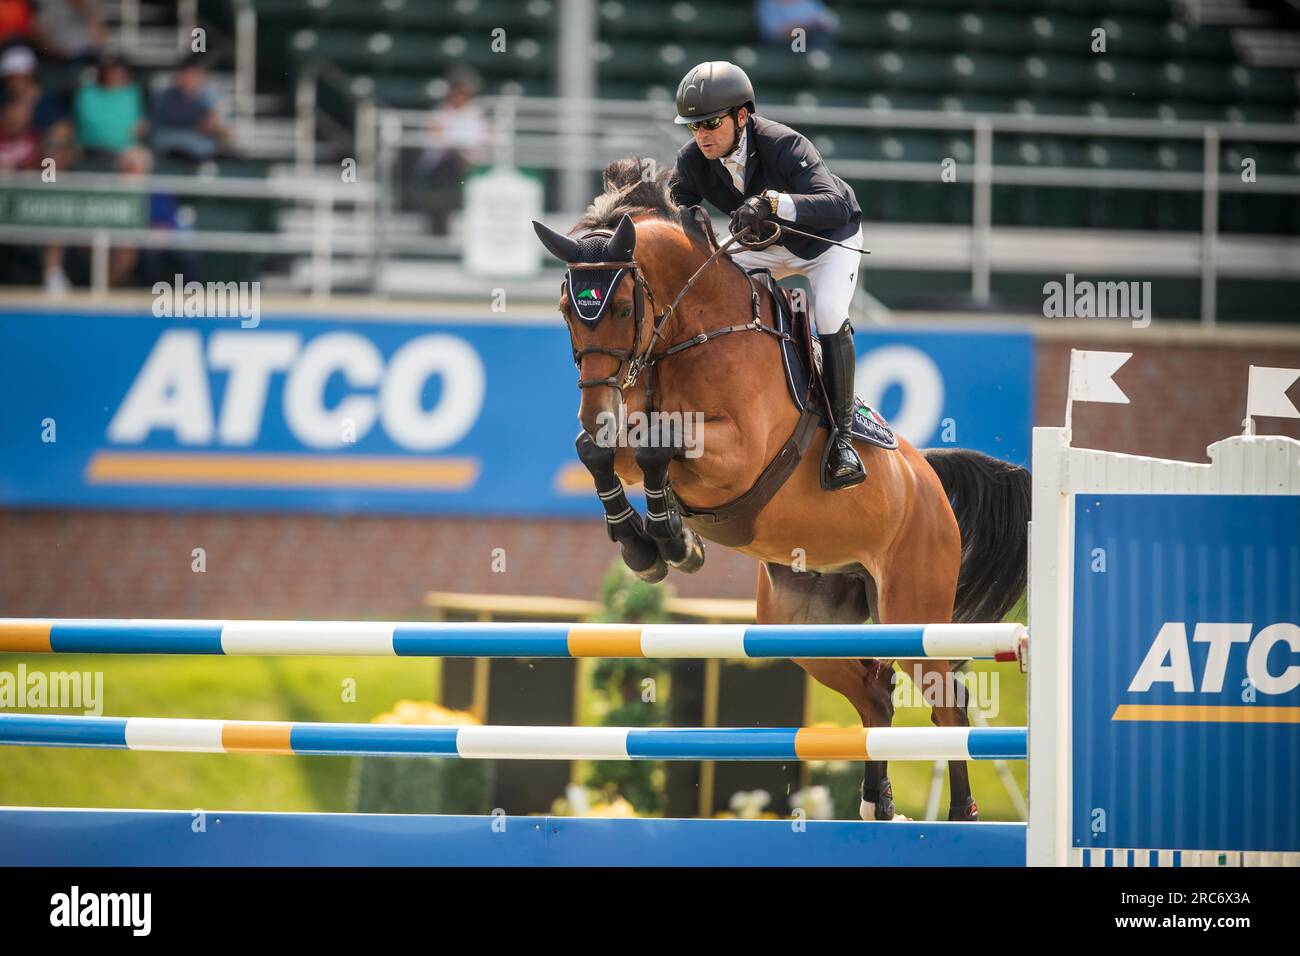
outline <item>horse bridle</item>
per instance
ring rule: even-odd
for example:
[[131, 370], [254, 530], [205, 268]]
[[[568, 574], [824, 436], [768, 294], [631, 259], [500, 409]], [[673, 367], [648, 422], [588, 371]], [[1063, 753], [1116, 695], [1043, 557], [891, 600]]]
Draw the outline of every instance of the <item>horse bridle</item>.
[[[619, 359], [619, 365], [614, 374], [600, 379], [580, 379], [578, 388], [613, 387], [621, 393], [634, 385], [643, 371], [647, 374], [647, 409], [652, 408], [652, 368], [658, 361], [731, 332], [750, 330], [766, 332], [786, 341], [790, 340], [790, 335], [762, 324], [760, 298], [752, 276], [742, 270], [750, 287], [752, 317], [750, 322], [727, 326], [696, 335], [655, 354], [654, 348], [679, 303], [694, 286], [701, 274], [734, 244], [748, 245], [737, 235], [732, 235], [710, 255], [686, 282], [665, 310], [659, 313], [653, 294], [635, 257], [623, 262], [566, 263], [568, 270], [620, 270], [631, 273], [634, 283], [633, 296], [634, 328], [631, 346], [623, 349], [592, 345], [579, 348], [573, 345], [573, 333], [570, 327], [570, 338], [575, 366], [580, 367], [582, 357], [588, 354], [605, 354]], [[653, 314], [652, 335], [644, 350], [638, 352], [644, 322], [645, 299], [649, 299]], [[583, 235], [580, 239], [613, 237], [611, 231], [597, 230]], [[770, 245], [778, 239], [780, 227], [775, 225], [778, 233], [764, 238], [762, 246]], [[612, 297], [622, 279], [621, 275], [607, 293]], [[617, 377], [625, 363], [629, 366], [622, 380]]]
[[[581, 389], [604, 386], [616, 388], [621, 391], [628, 384], [619, 382], [618, 374], [629, 359], [633, 357], [641, 336], [645, 313], [645, 300], [649, 298], [652, 309], [657, 309], [654, 298], [636, 260], [632, 259], [624, 262], [566, 263], [568, 270], [617, 270], [622, 273], [631, 272], [634, 283], [633, 297], [634, 329], [631, 347], [624, 349], [595, 345], [590, 345], [579, 348], [574, 345], [572, 329], [570, 329], [570, 340], [575, 366], [580, 369], [582, 357], [589, 354], [606, 354], [619, 359], [619, 364], [613, 375], [599, 379], [581, 379], [577, 385]], [[583, 235], [579, 241], [591, 238], [611, 238], [612, 232], [600, 230]], [[608, 296], [612, 297], [622, 280], [622, 275], [608, 291]], [[656, 325], [659, 320], [656, 313]]]

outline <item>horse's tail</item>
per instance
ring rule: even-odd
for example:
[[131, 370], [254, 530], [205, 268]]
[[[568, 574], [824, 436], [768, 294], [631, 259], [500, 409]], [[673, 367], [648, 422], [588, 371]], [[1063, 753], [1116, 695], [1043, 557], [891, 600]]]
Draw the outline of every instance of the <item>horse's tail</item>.
[[961, 561], [953, 620], [957, 622], [1000, 622], [1025, 592], [1027, 580], [1028, 523], [1031, 515], [1030, 471], [976, 451], [963, 449], [926, 449], [923, 454], [937, 474], [953, 507], [961, 536]]

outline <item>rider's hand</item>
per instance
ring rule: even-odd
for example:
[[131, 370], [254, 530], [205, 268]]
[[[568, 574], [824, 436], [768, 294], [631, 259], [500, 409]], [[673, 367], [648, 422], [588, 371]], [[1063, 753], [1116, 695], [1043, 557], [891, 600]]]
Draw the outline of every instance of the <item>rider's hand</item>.
[[742, 226], [757, 230], [762, 222], [771, 218], [771, 205], [766, 199], [760, 196], [749, 197], [735, 212], [734, 215], [738, 223]]
[[757, 196], [748, 199], [732, 213], [730, 232], [734, 235], [739, 233], [748, 232], [753, 236], [761, 235], [762, 230], [761, 223], [771, 217], [771, 210], [770, 203], [761, 197]]

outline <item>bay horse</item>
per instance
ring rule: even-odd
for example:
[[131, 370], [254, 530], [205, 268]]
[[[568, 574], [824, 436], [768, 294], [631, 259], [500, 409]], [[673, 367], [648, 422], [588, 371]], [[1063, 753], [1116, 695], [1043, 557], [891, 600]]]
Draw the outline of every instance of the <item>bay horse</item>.
[[[635, 157], [611, 162], [604, 171], [604, 189], [566, 237], [534, 222], [545, 249], [570, 267], [558, 306], [569, 331], [580, 383], [578, 454], [595, 479], [611, 539], [621, 544], [624, 561], [645, 580], [661, 580], [670, 565], [689, 574], [704, 563], [703, 534], [758, 559], [757, 623], [928, 623], [1000, 621], [1025, 591], [1030, 480], [1027, 470], [968, 449], [916, 449], [900, 436], [894, 450], [856, 442], [869, 478], [857, 486], [826, 493], [819, 486], [819, 462], [828, 432], [821, 426], [792, 446], [802, 416], [787, 392], [774, 325], [774, 299], [698, 229], [683, 228], [669, 190], [670, 169], [645, 177]], [[865, 727], [889, 726], [893, 715], [893, 661], [800, 659], [797, 665], [851, 702]], [[595, 440], [609, 421], [646, 411], [703, 416], [702, 454], [687, 455], [681, 441], [633, 446]], [[799, 461], [742, 529], [724, 531], [699, 516], [751, 493], [771, 463]], [[859, 812], [864, 820], [898, 820], [885, 761], [866, 761]], [[949, 762], [950, 820], [979, 819], [964, 760]], [[968, 726], [965, 706], [945, 696], [930, 715], [938, 727]], [[905, 662], [909, 672], [949, 688], [949, 660]], [[622, 483], [643, 481], [647, 500], [645, 522], [626, 500]]]

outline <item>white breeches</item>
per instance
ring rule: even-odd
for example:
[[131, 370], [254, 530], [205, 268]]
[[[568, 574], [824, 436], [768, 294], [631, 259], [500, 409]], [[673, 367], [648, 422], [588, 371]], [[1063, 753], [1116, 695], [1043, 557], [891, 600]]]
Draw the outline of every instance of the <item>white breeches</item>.
[[[812, 297], [811, 310], [817, 334], [835, 333], [848, 317], [849, 308], [856, 286], [861, 254], [833, 245], [815, 259], [809, 260], [796, 256], [779, 244], [764, 249], [756, 251], [742, 249], [729, 253], [733, 261], [745, 269], [768, 268], [777, 279], [796, 274], [805, 276], [809, 281]], [[851, 246], [862, 247], [864, 234], [860, 228], [856, 235], [842, 241]]]

